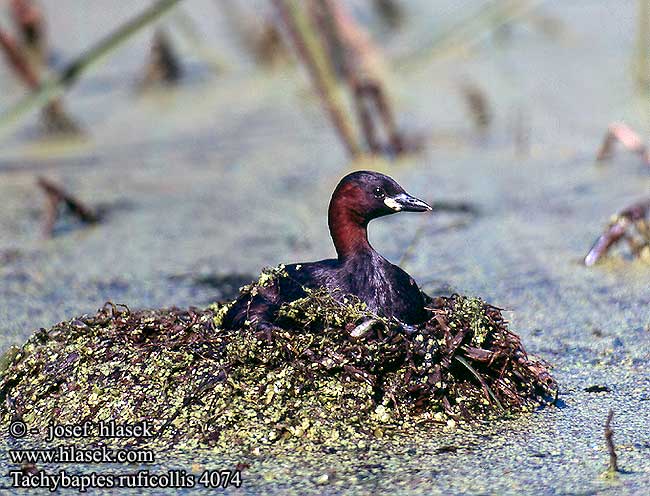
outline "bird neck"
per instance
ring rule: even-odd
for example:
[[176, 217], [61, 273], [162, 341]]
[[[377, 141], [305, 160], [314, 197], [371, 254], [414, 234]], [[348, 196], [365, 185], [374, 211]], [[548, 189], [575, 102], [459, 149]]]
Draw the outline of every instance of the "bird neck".
[[368, 220], [354, 209], [345, 198], [333, 198], [330, 204], [328, 215], [328, 221], [330, 233], [339, 259], [342, 261], [357, 256], [368, 253], [372, 253], [373, 249], [369, 243], [367, 233]]

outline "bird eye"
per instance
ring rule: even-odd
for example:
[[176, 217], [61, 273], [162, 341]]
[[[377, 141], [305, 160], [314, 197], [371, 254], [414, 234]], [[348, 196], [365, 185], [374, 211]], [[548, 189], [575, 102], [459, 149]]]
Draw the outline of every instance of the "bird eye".
[[375, 188], [373, 192], [375, 197], [379, 199], [383, 198], [385, 195], [385, 194], [382, 188], [378, 187], [376, 188]]

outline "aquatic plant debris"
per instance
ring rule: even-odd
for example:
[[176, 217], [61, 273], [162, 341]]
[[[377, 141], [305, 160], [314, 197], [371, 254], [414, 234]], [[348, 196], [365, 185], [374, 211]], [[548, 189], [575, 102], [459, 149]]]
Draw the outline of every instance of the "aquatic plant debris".
[[[314, 24], [319, 31], [331, 57], [335, 68], [347, 85], [353, 100], [360, 128], [360, 133], [364, 138], [367, 151], [373, 154], [384, 154], [393, 157], [408, 151], [411, 145], [420, 144], [412, 139], [407, 139], [398, 128], [382, 75], [383, 58], [380, 49], [372, 40], [368, 32], [357, 22], [352, 14], [342, 2], [326, 0], [320, 3], [320, 8], [312, 9], [316, 19]], [[381, 135], [385, 135], [385, 140], [381, 140]]]
[[461, 81], [459, 84], [459, 90], [465, 101], [470, 115], [477, 130], [482, 132], [488, 129], [493, 120], [493, 114], [487, 96], [480, 86], [473, 82]]
[[584, 265], [593, 266], [617, 244], [622, 240], [626, 241], [634, 258], [650, 260], [650, 198], [632, 204], [612, 217], [607, 227], [595, 242], [584, 259]]
[[150, 50], [149, 58], [146, 65], [144, 78], [141, 85], [146, 87], [155, 85], [166, 84], [175, 84], [182, 78], [183, 70], [177, 54], [174, 48], [170, 37], [165, 31], [159, 28], [155, 31]]
[[29, 50], [42, 60], [46, 58], [45, 26], [45, 18], [42, 9], [32, 0], [11, 0], [10, 7], [10, 12], [13, 23], [20, 35], [21, 43]]
[[100, 217], [97, 213], [74, 196], [64, 190], [61, 186], [50, 180], [44, 177], [38, 177], [37, 184], [41, 190], [45, 193], [46, 199], [46, 205], [43, 217], [43, 233], [45, 237], [52, 237], [54, 232], [54, 228], [60, 212], [59, 205], [63, 205], [71, 214], [75, 216], [82, 222], [86, 224], [94, 224], [100, 221]]
[[[41, 78], [37, 70], [30, 61], [26, 50], [10, 35], [0, 27], [0, 48], [4, 53], [8, 65], [16, 76], [33, 92], [38, 91], [41, 84]], [[42, 117], [45, 130], [51, 133], [70, 134], [76, 134], [80, 133], [80, 128], [65, 110], [61, 98], [53, 98], [42, 107]]]
[[[278, 327], [258, 332], [251, 329], [225, 330], [218, 327], [228, 305], [215, 304], [205, 309], [170, 309], [133, 311], [109, 302], [94, 315], [86, 315], [35, 332], [19, 351], [14, 349], [0, 371], [0, 416], [4, 422], [21, 418], [30, 428], [44, 429], [52, 422], [64, 424], [113, 420], [118, 423], [152, 422], [157, 433], [154, 439], [139, 440], [162, 448], [174, 445], [209, 446], [225, 451], [234, 449], [253, 450], [279, 442], [307, 450], [333, 444], [366, 442], [368, 438], [405, 434], [424, 424], [455, 425], [459, 422], [533, 409], [557, 396], [557, 385], [544, 363], [528, 356], [517, 336], [509, 331], [500, 310], [476, 298], [457, 295], [432, 299], [428, 305], [429, 319], [419, 326], [407, 327], [368, 312], [355, 296], [335, 297], [324, 290], [311, 290], [306, 297], [281, 307]], [[138, 440], [126, 439], [118, 442], [134, 444]]]
[[64, 66], [62, 70], [50, 77], [43, 79], [37, 87], [29, 94], [9, 108], [0, 113], [0, 133], [5, 132], [8, 125], [22, 117], [33, 108], [39, 108], [46, 105], [52, 100], [60, 96], [74, 84], [88, 68], [97, 63], [106, 55], [114, 50], [148, 25], [156, 20], [179, 3], [182, 0], [159, 0], [138, 15], [120, 26], [113, 32], [93, 45], [87, 50]]
[[614, 151], [614, 146], [616, 142], [620, 142], [625, 149], [640, 156], [645, 164], [650, 166], [650, 151], [639, 135], [625, 123], [616, 122], [609, 124], [607, 132], [597, 155], [597, 161], [604, 161], [612, 158]]
[[607, 446], [609, 457], [609, 461], [607, 470], [602, 476], [609, 478], [614, 478], [618, 472], [620, 472], [618, 465], [618, 457], [615, 450], [615, 446], [613, 440], [613, 431], [611, 428], [611, 424], [614, 414], [613, 410], [610, 408], [605, 424], [604, 434]]

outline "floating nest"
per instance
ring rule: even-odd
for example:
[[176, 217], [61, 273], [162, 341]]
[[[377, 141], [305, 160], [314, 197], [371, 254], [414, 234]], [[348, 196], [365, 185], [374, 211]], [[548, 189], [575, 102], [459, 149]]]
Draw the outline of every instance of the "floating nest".
[[154, 441], [161, 446], [181, 444], [250, 449], [274, 443], [291, 443], [304, 448], [408, 431], [418, 424], [437, 423], [447, 424], [536, 408], [555, 396], [557, 386], [543, 363], [528, 356], [517, 336], [509, 331], [500, 311], [479, 299], [456, 295], [433, 299], [428, 306], [429, 320], [420, 326], [406, 328], [395, 322], [370, 314], [356, 297], [335, 298], [321, 289], [281, 308], [277, 329], [259, 332], [248, 329], [226, 331], [218, 326], [227, 306], [217, 304], [205, 309], [131, 311], [125, 307], [107, 304], [97, 312], [35, 332], [21, 349], [14, 348], [3, 359], [0, 383], [0, 416], [3, 422], [20, 419], [44, 433], [49, 423], [72, 424], [113, 420], [117, 423], [134, 423], [147, 420], [154, 424], [157, 434]]

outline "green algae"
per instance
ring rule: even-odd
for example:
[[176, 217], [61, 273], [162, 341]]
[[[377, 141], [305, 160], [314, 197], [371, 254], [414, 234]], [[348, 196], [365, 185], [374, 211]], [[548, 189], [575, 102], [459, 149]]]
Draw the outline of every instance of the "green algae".
[[483, 344], [490, 333], [495, 331], [491, 325], [490, 320], [484, 311], [484, 304], [480, 298], [473, 298], [460, 298], [456, 300], [454, 308], [453, 318], [449, 325], [453, 328], [461, 327], [464, 323], [468, 323], [472, 334], [471, 344], [479, 346]]
[[[231, 332], [217, 327], [226, 305], [215, 304], [206, 309], [173, 309], [134, 311], [107, 303], [96, 315], [87, 315], [35, 332], [13, 358], [0, 382], [1, 417], [5, 421], [18, 418], [42, 432], [51, 422], [65, 424], [114, 419], [118, 423], [153, 422], [157, 437], [139, 441], [166, 447], [178, 444], [250, 451], [278, 443], [290, 444], [305, 450], [333, 444], [357, 445], [367, 439], [402, 433], [416, 425], [431, 423], [445, 424], [531, 409], [553, 396], [556, 386], [544, 364], [528, 357], [518, 338], [508, 330], [499, 310], [477, 299], [457, 295], [433, 299], [428, 307], [430, 320], [412, 329], [370, 313], [355, 296], [335, 297], [323, 290], [311, 290], [306, 297], [282, 306], [278, 328], [258, 333], [248, 328]], [[263, 276], [245, 290], [253, 292], [270, 278], [281, 276], [281, 267]]]
[[373, 325], [380, 323], [386, 326], [388, 321], [368, 311], [366, 304], [354, 295], [341, 295], [338, 299], [336, 294], [331, 294], [324, 288], [314, 290], [303, 288], [308, 296], [283, 304], [278, 313], [278, 319], [304, 326], [317, 326], [325, 328], [337, 327], [342, 328], [364, 319]]
[[0, 377], [1, 377], [14, 360], [20, 351], [18, 347], [11, 345], [0, 357]]

